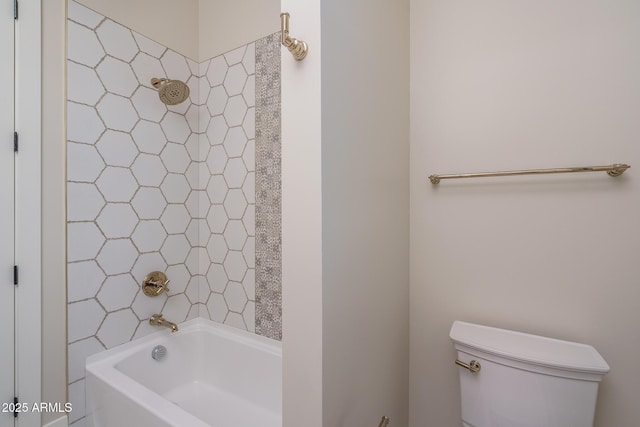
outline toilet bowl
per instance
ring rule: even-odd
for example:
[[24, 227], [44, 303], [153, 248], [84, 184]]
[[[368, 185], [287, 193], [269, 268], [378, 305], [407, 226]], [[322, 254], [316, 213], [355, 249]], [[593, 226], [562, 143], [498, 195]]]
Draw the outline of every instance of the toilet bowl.
[[449, 335], [457, 351], [462, 407], [462, 426], [467, 427], [593, 427], [599, 383], [610, 368], [604, 359], [592, 346], [463, 322], [454, 321]]

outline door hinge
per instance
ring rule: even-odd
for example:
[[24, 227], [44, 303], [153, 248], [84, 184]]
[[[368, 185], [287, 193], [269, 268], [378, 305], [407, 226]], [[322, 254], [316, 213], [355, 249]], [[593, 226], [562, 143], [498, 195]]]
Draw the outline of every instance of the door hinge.
[[18, 0], [14, 0], [14, 20], [17, 20], [18, 18]]
[[19, 146], [19, 137], [17, 132], [14, 132], [13, 145], [14, 143], [14, 152], [18, 152]]
[[17, 286], [19, 282], [18, 281], [19, 278], [18, 273], [19, 275], [18, 266], [16, 265], [14, 265], [13, 270], [13, 284]]
[[15, 419], [16, 418], [18, 417], [18, 410], [19, 400], [17, 396], [15, 397], [14, 398], [14, 409], [13, 413]]

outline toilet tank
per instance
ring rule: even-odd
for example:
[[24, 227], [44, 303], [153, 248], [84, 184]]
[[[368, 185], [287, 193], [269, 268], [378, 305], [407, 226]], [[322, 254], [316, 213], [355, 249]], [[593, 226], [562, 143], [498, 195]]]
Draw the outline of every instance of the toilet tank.
[[599, 383], [609, 370], [609, 366], [602, 357], [592, 346], [463, 322], [455, 320], [449, 334], [456, 348], [458, 361], [469, 365], [474, 360], [480, 364], [480, 370], [475, 373], [464, 367], [459, 368], [462, 410], [462, 426], [467, 427], [592, 427], [594, 418]]

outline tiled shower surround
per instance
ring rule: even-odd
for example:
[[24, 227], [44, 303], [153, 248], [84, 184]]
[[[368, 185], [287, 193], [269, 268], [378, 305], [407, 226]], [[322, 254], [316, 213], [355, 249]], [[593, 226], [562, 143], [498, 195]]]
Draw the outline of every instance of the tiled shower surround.
[[[279, 46], [277, 36], [270, 36], [199, 64], [73, 1], [69, 1], [68, 39], [67, 166], [69, 395], [75, 409], [70, 415], [75, 427], [84, 424], [84, 361], [86, 356], [158, 330], [148, 324], [149, 315], [162, 312], [168, 320], [178, 323], [200, 316], [277, 339], [281, 338], [280, 269], [280, 197]], [[183, 80], [190, 88], [190, 98], [178, 106], [164, 106], [150, 82], [153, 77]], [[153, 270], [165, 271], [171, 281], [168, 293], [151, 299], [140, 292], [140, 282]], [[256, 280], [256, 264], [263, 267], [262, 279]], [[256, 151], [269, 162], [256, 164]], [[259, 204], [256, 208], [256, 180], [259, 184]], [[265, 218], [256, 222], [256, 210]], [[256, 235], [263, 236], [256, 246]]]

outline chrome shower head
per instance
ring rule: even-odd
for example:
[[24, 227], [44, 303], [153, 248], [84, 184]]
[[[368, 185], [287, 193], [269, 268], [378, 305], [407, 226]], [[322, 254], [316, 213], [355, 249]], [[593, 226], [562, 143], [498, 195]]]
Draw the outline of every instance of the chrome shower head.
[[172, 80], [164, 78], [159, 79], [157, 78], [152, 78], [151, 83], [159, 92], [159, 97], [162, 102], [167, 105], [175, 105], [184, 101], [189, 97], [190, 91], [189, 87], [184, 82], [177, 80]]

